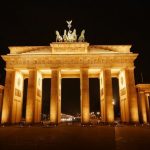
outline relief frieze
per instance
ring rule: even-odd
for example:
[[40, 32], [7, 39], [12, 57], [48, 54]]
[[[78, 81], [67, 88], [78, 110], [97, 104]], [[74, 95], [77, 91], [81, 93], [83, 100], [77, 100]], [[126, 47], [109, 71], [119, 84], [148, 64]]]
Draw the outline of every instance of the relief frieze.
[[18, 66], [27, 65], [35, 66], [42, 65], [68, 65], [72, 64], [77, 65], [111, 65], [119, 65], [117, 64], [123, 65], [127, 65], [132, 66], [133, 64], [133, 58], [125, 57], [121, 57], [115, 56], [117, 57], [106, 56], [88, 55], [84, 56], [86, 55], [47, 55], [43, 57], [42, 56], [40, 57], [38, 56], [37, 58], [34, 54], [34, 56], [29, 56], [27, 57], [25, 56], [21, 58], [11, 59], [11, 58], [7, 61], [7, 65], [9, 66], [18, 65]]

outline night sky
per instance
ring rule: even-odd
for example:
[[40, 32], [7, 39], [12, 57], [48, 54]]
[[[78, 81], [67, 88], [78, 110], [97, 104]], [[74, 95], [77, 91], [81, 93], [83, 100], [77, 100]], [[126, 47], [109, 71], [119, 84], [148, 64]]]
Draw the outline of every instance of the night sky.
[[[84, 29], [86, 30], [86, 41], [92, 44], [132, 44], [132, 52], [140, 53], [139, 54], [138, 58], [135, 62], [135, 77], [136, 83], [150, 83], [150, 71], [149, 67], [150, 59], [150, 50], [149, 46], [150, 40], [150, 25], [149, 21], [150, 15], [149, 10], [150, 10], [149, 6], [148, 1], [144, 0], [128, 0], [124, 1], [116, 0], [98, 0], [81, 0], [68, 0], [56, 1], [52, 0], [48, 1], [40, 1], [36, 1], [28, 2], [29, 1], [21, 2], [15, 1], [11, 2], [7, 2], [0, 4], [0, 53], [1, 55], [9, 53], [8, 46], [15, 46], [38, 45], [48, 45], [55, 40], [55, 30], [59, 30], [61, 33], [66, 27], [66, 20], [73, 20], [72, 27], [77, 29], [77, 34], [80, 34], [81, 30]], [[62, 110], [67, 113], [72, 113], [80, 111], [80, 102], [79, 98], [80, 94], [79, 79], [64, 79], [62, 82]], [[96, 90], [98, 86], [96, 79], [90, 79], [90, 99], [95, 99], [91, 103], [91, 110], [97, 110], [98, 103], [98, 99], [99, 91]], [[0, 84], [4, 85], [5, 75], [4, 69], [5, 65], [4, 61], [1, 58], [0, 63]], [[44, 101], [44, 105], [47, 111], [49, 111], [47, 105], [48, 101]], [[44, 83], [46, 89], [51, 89]], [[72, 109], [67, 110], [68, 106], [71, 106]], [[68, 89], [68, 85], [70, 85], [71, 89]], [[116, 90], [119, 87], [115, 87]], [[74, 94], [73, 91], [77, 91]], [[42, 99], [48, 99], [48, 95], [47, 98]]]

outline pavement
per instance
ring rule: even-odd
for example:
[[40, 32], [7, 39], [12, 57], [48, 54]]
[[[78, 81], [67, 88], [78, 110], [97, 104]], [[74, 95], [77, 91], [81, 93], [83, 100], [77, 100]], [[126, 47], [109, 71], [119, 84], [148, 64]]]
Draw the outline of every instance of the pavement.
[[0, 126], [0, 150], [46, 150], [51, 149], [55, 150], [59, 149], [66, 150], [70, 149], [73, 150], [79, 150], [81, 149], [86, 150], [90, 149], [91, 150], [99, 149], [106, 150], [145, 150], [149, 149], [150, 141], [150, 126], [146, 125], [142, 126], [126, 125], [117, 126], [109, 125], [96, 125], [82, 126], [79, 124], [71, 125], [67, 124], [63, 124], [58, 126], [49, 126], [47, 125], [43, 126], [39, 125], [29, 126], [21, 126], [17, 125], [13, 126]]

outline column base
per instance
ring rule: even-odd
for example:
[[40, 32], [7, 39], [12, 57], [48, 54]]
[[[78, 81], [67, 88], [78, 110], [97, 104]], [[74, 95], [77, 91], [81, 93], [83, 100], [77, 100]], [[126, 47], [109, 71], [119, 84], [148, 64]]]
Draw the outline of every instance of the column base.
[[50, 122], [50, 124], [48, 125], [53, 126], [58, 126], [60, 124], [58, 123]]
[[91, 125], [91, 122], [81, 122], [81, 125], [84, 125], [82, 126], [87, 125]]

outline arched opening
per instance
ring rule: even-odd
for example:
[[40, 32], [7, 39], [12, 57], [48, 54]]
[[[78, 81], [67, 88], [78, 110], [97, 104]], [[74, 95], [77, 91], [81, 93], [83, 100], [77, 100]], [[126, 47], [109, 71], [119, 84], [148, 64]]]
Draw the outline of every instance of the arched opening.
[[50, 105], [51, 91], [50, 93], [51, 89], [51, 79], [49, 78], [44, 78], [42, 81], [42, 111], [41, 116], [42, 114], [41, 119], [43, 121], [49, 121], [50, 117], [49, 114], [50, 116]]
[[80, 78], [63, 78], [61, 83], [62, 87], [61, 96], [61, 122], [68, 122], [66, 121], [76, 122], [80, 121]]
[[89, 78], [89, 90], [90, 106], [90, 119], [92, 123], [97, 123], [100, 118], [100, 112], [101, 111], [100, 107], [101, 109], [100, 104], [100, 88], [99, 79], [97, 78]]
[[113, 98], [112, 103], [114, 107], [114, 120], [116, 121], [120, 121], [120, 114], [121, 116], [120, 111], [120, 105], [119, 90], [119, 82], [118, 78], [112, 78], [112, 84], [113, 94]]

